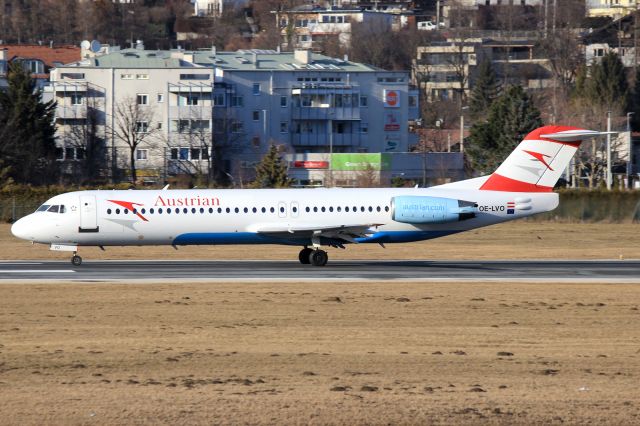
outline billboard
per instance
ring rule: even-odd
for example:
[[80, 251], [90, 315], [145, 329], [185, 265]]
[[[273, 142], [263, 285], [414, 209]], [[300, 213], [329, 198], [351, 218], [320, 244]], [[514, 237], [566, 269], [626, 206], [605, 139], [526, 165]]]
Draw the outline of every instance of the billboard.
[[339, 153], [332, 155], [332, 169], [336, 171], [343, 171], [390, 170], [391, 166], [391, 158], [389, 155], [382, 153]]

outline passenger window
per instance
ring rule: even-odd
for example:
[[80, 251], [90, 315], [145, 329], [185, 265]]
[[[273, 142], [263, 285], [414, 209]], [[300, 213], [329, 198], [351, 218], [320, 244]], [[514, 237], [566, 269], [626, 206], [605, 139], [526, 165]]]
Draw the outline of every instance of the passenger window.
[[48, 211], [50, 212], [57, 213], [58, 213], [59, 209], [59, 206], [58, 205], [54, 205], [50, 207]]
[[[195, 214], [196, 212], [196, 208], [192, 208], [192, 214]], [[202, 207], [200, 210], [201, 214], [202, 212], [203, 214], [204, 210]]]
[[373, 208], [370, 206], [369, 205], [368, 211], [371, 212], [373, 211]]
[[188, 213], [188, 209], [186, 208], [184, 208], [183, 211], [183, 213], [187, 214]]
[[310, 208], [308, 207], [306, 207], [305, 210], [307, 213], [310, 212]]
[[333, 210], [334, 210], [332, 206], [329, 207], [329, 212], [333, 212]]
[[51, 205], [44, 205], [40, 206], [36, 211], [38, 212], [41, 211], [47, 211], [50, 206]]
[[266, 208], [264, 207], [262, 207], [261, 211], [263, 212], [261, 213], [266, 213]]
[[166, 214], [170, 214], [171, 212], [171, 208], [167, 208], [166, 212], [168, 213]]
[[150, 214], [154, 214], [154, 210], [152, 207], [150, 210]]
[[133, 209], [132, 213], [133, 211], [133, 214], [137, 214], [137, 209]]
[[323, 205], [323, 207], [321, 207], [321, 211], [324, 212], [326, 211], [326, 209]]
[[[213, 208], [209, 208], [208, 211], [210, 214], [214, 212], [214, 209]], [[201, 213], [204, 213], [204, 208], [201, 208]]]
[[283, 213], [285, 212], [285, 208], [284, 207], [280, 207], [280, 212]]
[[124, 214], [128, 214], [129, 212], [128, 208], [127, 210], [126, 208], [124, 211]]
[[385, 212], [389, 212], [389, 206], [385, 206]]
[[110, 215], [112, 214], [112, 210], [111, 209], [107, 209], [107, 214]]
[[348, 206], [346, 207], [345, 208], [345, 212], [349, 212], [350, 211]]
[[341, 212], [341, 208], [339, 205], [337, 208], [337, 212]]
[[253, 207], [252, 211], [253, 213], [257, 213], [257, 208], [255, 207]]
[[317, 207], [313, 207], [313, 211], [316, 212], [318, 211], [318, 208]]
[[143, 208], [141, 211], [142, 214], [145, 214], [146, 213], [146, 209]]
[[116, 214], [120, 214], [120, 209], [116, 209], [115, 212]]
[[235, 207], [237, 208], [234, 209], [235, 213], [239, 213], [239, 208]]
[[275, 212], [275, 208], [273, 207], [271, 207], [270, 210], [271, 213], [274, 213]]
[[365, 207], [363, 206], [362, 205], [360, 209], [362, 213], [363, 212], [365, 211]]
[[159, 214], [162, 214], [163, 213], [163, 209], [161, 208], [159, 208], [158, 211]]
[[247, 207], [246, 207], [243, 209], [244, 213], [248, 213], [248, 211], [249, 211]]
[[230, 213], [230, 211], [231, 211], [229, 207], [226, 208], [226, 213]]
[[381, 207], [379, 206], [376, 207], [377, 212], [381, 212]]
[[217, 213], [222, 213], [222, 208], [219, 207], [217, 211], [219, 212]]

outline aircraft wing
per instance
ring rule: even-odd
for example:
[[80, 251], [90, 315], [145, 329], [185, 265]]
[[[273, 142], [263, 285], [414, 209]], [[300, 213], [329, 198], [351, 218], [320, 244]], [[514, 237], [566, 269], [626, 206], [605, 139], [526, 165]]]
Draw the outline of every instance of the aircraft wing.
[[307, 225], [266, 225], [257, 227], [255, 231], [260, 234], [282, 237], [283, 238], [300, 237], [322, 237], [338, 239], [353, 243], [357, 243], [356, 238], [368, 237], [376, 232], [376, 228], [384, 224], [370, 223], [372, 224], [325, 225], [315, 225], [311, 224]]

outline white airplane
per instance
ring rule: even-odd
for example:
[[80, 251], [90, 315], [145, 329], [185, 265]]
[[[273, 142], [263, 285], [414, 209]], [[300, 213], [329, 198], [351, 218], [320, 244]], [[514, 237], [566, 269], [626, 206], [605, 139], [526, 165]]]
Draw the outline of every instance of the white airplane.
[[33, 213], [15, 222], [10, 230], [16, 237], [38, 243], [50, 245], [51, 250], [73, 252], [72, 263], [78, 267], [83, 259], [76, 253], [81, 246], [172, 245], [257, 244], [278, 244], [303, 246], [298, 258], [301, 263], [324, 267], [329, 257], [322, 247], [343, 247], [349, 243], [398, 243], [432, 239], [553, 210], [559, 204], [559, 196], [552, 189], [583, 140], [608, 133], [563, 126], [544, 126], [530, 133], [492, 175], [426, 188], [401, 188], [357, 189], [351, 188], [227, 190], [215, 189], [168, 190], [99, 190], [64, 193], [48, 200]]

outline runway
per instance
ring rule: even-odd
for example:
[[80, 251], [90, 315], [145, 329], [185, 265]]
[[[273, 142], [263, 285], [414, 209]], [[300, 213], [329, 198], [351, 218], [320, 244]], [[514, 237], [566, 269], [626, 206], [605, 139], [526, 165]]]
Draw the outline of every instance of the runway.
[[339, 281], [416, 281], [433, 282], [437, 281], [528, 282], [587, 282], [640, 283], [640, 261], [605, 260], [591, 261], [436, 261], [415, 261], [393, 260], [382, 261], [362, 260], [332, 260], [326, 267], [315, 267], [291, 261], [97, 261], [87, 260], [80, 266], [73, 266], [69, 262], [55, 261], [22, 261], [0, 262], [0, 283], [23, 282], [161, 282], [173, 283], [205, 281], [210, 282], [293, 281], [298, 282]]

